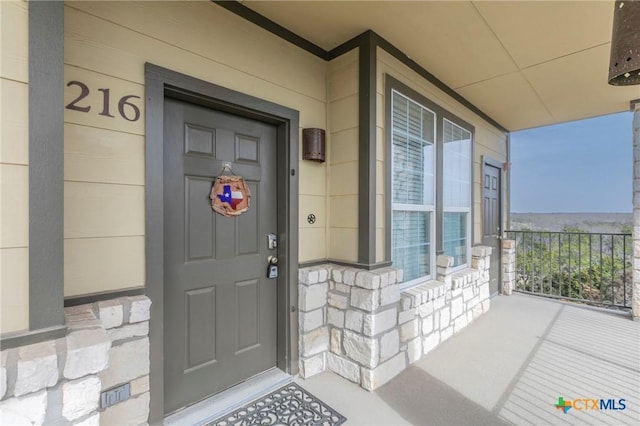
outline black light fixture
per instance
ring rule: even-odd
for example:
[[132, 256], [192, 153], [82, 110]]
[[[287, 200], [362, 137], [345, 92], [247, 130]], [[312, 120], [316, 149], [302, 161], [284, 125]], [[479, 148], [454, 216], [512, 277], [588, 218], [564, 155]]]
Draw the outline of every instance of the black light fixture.
[[611, 50], [608, 81], [610, 85], [619, 86], [635, 85], [640, 84], [640, 1], [634, 0], [617, 0], [615, 4], [612, 36], [611, 43]]

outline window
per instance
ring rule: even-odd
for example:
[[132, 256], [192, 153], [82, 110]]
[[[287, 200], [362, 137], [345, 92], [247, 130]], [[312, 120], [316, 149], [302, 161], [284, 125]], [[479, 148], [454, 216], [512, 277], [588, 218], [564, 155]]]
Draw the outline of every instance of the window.
[[435, 114], [417, 103], [398, 93], [393, 91], [392, 106], [392, 260], [396, 266], [403, 269], [405, 282], [430, 275], [434, 259], [433, 234], [435, 217]]
[[443, 246], [444, 254], [454, 257], [454, 267], [468, 263], [469, 242], [468, 235], [471, 208], [471, 133], [459, 126], [445, 119], [443, 123]]
[[386, 119], [388, 144], [387, 155], [392, 163], [388, 171], [387, 203], [390, 210], [387, 224], [391, 232], [390, 246], [391, 260], [394, 266], [404, 271], [404, 288], [435, 278], [436, 270], [435, 263], [436, 255], [441, 253], [454, 258], [453, 268], [462, 268], [470, 264], [470, 253], [472, 228], [473, 140], [474, 128], [403, 84], [387, 76], [387, 99], [391, 100]]

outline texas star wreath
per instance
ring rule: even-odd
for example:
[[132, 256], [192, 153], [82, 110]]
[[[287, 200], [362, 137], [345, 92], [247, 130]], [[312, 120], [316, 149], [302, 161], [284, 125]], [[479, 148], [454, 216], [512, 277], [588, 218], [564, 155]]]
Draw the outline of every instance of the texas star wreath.
[[249, 210], [251, 194], [243, 178], [242, 177], [233, 175], [234, 176], [218, 176], [215, 180], [210, 194], [212, 209], [216, 212], [224, 216], [229, 217], [237, 216]]

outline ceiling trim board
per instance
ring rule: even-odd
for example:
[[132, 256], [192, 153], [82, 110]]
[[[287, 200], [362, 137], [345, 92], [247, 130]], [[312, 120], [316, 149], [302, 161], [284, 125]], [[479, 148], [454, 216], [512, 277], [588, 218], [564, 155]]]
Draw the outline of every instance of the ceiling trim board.
[[328, 52], [319, 46], [300, 36], [271, 20], [247, 7], [236, 1], [210, 0], [214, 3], [243, 18], [287, 41], [320, 58], [326, 60]]
[[500, 130], [506, 132], [510, 131], [496, 121], [473, 104], [439, 79], [417, 63], [411, 59], [402, 51], [382, 37], [378, 35], [377, 39], [379, 46], [429, 82], [433, 84], [438, 88], [476, 114]]
[[298, 35], [237, 1], [231, 1], [211, 0], [212, 2], [270, 32], [275, 35], [326, 61], [332, 60], [357, 47], [362, 47], [370, 40], [374, 45], [383, 49], [455, 100], [503, 132], [510, 131], [492, 118], [420, 65], [408, 57], [404, 52], [372, 30], [368, 30], [335, 48], [330, 51], [327, 51], [308, 40]]
[[[347, 41], [331, 50], [327, 52], [327, 60], [330, 61], [339, 57], [355, 48], [363, 47], [371, 38], [375, 40], [377, 38], [377, 34], [371, 30], [367, 30], [359, 35]], [[377, 44], [374, 40], [374, 45], [378, 45]]]

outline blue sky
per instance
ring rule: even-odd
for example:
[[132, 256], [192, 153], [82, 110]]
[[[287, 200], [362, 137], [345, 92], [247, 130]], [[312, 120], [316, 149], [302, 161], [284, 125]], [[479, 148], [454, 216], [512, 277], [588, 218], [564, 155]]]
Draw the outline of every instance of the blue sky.
[[600, 117], [511, 133], [511, 212], [632, 212], [632, 127], [633, 113], [626, 112]]

